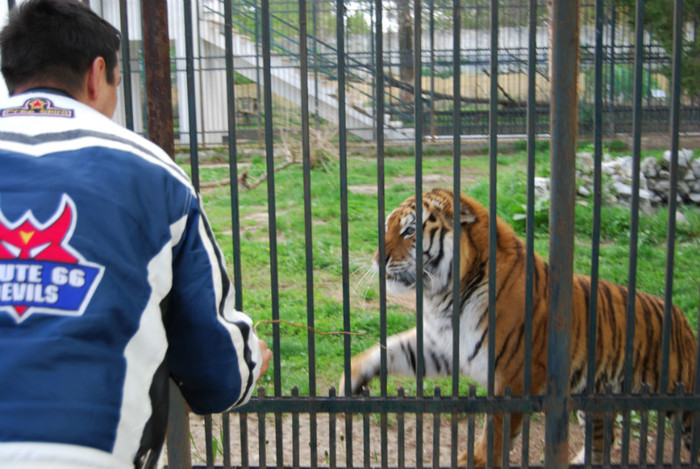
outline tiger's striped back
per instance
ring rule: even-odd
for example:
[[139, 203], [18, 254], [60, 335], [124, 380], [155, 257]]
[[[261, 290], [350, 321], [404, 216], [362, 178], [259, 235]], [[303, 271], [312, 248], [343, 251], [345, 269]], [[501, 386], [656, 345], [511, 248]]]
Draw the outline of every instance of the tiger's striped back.
[[[510, 226], [499, 218], [497, 222], [496, 262], [489, 260], [489, 214], [486, 208], [471, 198], [461, 195], [459, 210], [454, 210], [452, 191], [436, 189], [424, 194], [422, 225], [416, 222], [415, 197], [408, 198], [389, 215], [387, 222], [385, 260], [374, 256], [375, 269], [384, 261], [388, 292], [399, 292], [414, 289], [416, 282], [416, 229], [422, 229], [424, 327], [423, 338], [426, 376], [448, 376], [452, 368], [452, 317], [455, 299], [452, 284], [452, 262], [454, 241], [453, 218], [457, 213], [460, 225], [460, 287], [458, 300], [460, 304], [460, 372], [485, 386], [488, 376], [488, 269], [496, 268], [495, 341], [495, 393], [501, 396], [508, 387], [514, 396], [523, 394], [525, 356], [531, 356], [532, 392], [536, 394], [544, 392], [546, 381], [549, 308], [549, 266], [540, 256], [534, 255], [532, 328], [533, 340], [528, 355], [524, 351], [526, 268], [526, 246]], [[609, 387], [619, 393], [623, 385], [626, 325], [627, 288], [601, 280], [598, 284], [597, 307], [595, 390], [602, 391]], [[652, 391], [659, 391], [661, 362], [663, 299], [639, 292], [635, 296], [635, 326], [632, 392], [640, 392], [643, 383], [647, 383]], [[591, 298], [591, 278], [577, 274], [573, 281], [571, 348], [571, 390], [576, 393], [585, 389], [587, 376], [589, 314]], [[682, 382], [687, 392], [693, 389], [696, 340], [688, 321], [677, 307], [673, 306], [671, 312], [669, 375], [668, 391], [672, 391]], [[388, 338], [387, 345], [389, 373], [416, 375], [416, 330], [412, 330]], [[351, 366], [352, 390], [357, 392], [379, 373], [379, 347], [373, 347], [353, 357]], [[601, 462], [604, 445], [602, 415], [594, 415], [593, 462]], [[502, 415], [494, 417], [494, 461], [500, 461], [502, 424]], [[475, 464], [486, 464], [486, 437], [485, 432], [475, 446]], [[519, 432], [522, 417], [515, 413], [511, 417], [511, 439]], [[689, 431], [690, 419], [687, 415], [684, 427]], [[344, 389], [344, 376], [339, 389]]]

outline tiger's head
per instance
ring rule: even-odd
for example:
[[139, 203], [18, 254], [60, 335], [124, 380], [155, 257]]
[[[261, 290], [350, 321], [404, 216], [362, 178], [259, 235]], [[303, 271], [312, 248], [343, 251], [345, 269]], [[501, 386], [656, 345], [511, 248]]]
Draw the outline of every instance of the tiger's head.
[[[446, 190], [436, 189], [424, 194], [422, 199], [423, 261], [423, 287], [426, 294], [436, 294], [451, 287], [453, 248], [453, 220], [454, 212], [453, 193]], [[390, 213], [387, 219], [385, 240], [386, 252], [385, 260], [387, 288], [390, 293], [401, 293], [415, 288], [416, 280], [416, 230], [419, 229], [416, 218], [416, 204], [415, 197], [411, 196]], [[463, 238], [466, 236], [465, 232], [485, 222], [488, 226], [488, 214], [482, 206], [462, 195], [458, 212]], [[469, 266], [489, 252], [478, 252], [471, 239], [469, 243], [461, 242], [460, 261], [461, 278]], [[375, 271], [379, 271], [379, 249], [372, 258]]]

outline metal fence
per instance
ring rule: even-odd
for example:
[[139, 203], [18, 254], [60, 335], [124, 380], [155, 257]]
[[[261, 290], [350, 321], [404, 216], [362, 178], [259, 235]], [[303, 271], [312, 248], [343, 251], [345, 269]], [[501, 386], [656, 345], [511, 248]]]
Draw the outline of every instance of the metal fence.
[[[700, 430], [694, 418], [690, 453], [683, 453], [680, 446], [681, 411], [700, 412], [698, 392], [632, 394], [626, 385], [622, 394], [598, 393], [590, 369], [584, 393], [569, 396], [572, 313], [576, 140], [581, 122], [577, 115], [577, 69], [593, 67], [593, 93], [587, 97], [592, 107], [590, 129], [593, 140], [596, 184], [591, 245], [591, 274], [594, 293], [597, 285], [601, 224], [601, 167], [606, 129], [604, 85], [604, 2], [596, 2], [592, 56], [578, 64], [579, 9], [575, 2], [553, 1], [550, 15], [532, 0], [526, 7], [528, 44], [525, 57], [527, 84], [525, 108], [527, 147], [527, 292], [533, 291], [535, 140], [544, 122], [537, 95], [538, 65], [544, 44], [536, 33], [540, 17], [548, 16], [551, 23], [551, 100], [548, 104], [552, 186], [549, 233], [550, 305], [547, 388], [543, 395], [530, 395], [530, 359], [525, 359], [523, 395], [513, 395], [494, 381], [497, 270], [489, 269], [488, 348], [489, 383], [483, 391], [461, 392], [458, 366], [452, 368], [451, 390], [424, 393], [423, 373], [418, 372], [415, 395], [388, 395], [386, 353], [382, 353], [379, 389], [356, 397], [339, 397], [336, 390], [317, 389], [318, 376], [323, 371], [315, 360], [314, 309], [314, 259], [311, 206], [310, 130], [314, 125], [311, 60], [307, 1], [298, 1], [299, 87], [305, 218], [304, 223], [308, 343], [308, 393], [302, 395], [294, 388], [289, 395], [282, 390], [280, 307], [276, 200], [282, 196], [275, 188], [276, 113], [272, 91], [273, 49], [269, 0], [255, 5], [261, 43], [261, 112], [267, 173], [267, 195], [271, 297], [272, 344], [274, 355], [273, 384], [236, 412], [204, 418], [205, 466], [242, 467], [456, 467], [460, 450], [474, 447], [476, 421], [486, 421], [489, 456], [495, 446], [505, 445], [501, 462], [489, 457], [488, 465], [510, 465], [510, 441], [495, 442], [494, 424], [510, 428], [512, 415], [522, 414], [523, 422], [517, 466], [568, 466], [570, 413], [581, 409], [587, 413], [583, 444], [590, 450], [594, 432], [592, 413], [605, 414], [606, 466], [612, 466], [610, 440], [615, 412], [623, 415], [622, 447], [618, 458], [622, 467], [696, 466]], [[348, 206], [348, 143], [352, 138], [347, 127], [349, 64], [345, 15], [355, 4], [337, 1], [335, 13], [336, 49], [326, 60], [336, 64], [340, 208], [342, 276], [338, 285], [344, 328], [342, 357], [345, 373], [349, 374], [352, 342], [348, 232], [350, 213]], [[144, 56], [148, 113], [144, 117], [150, 138], [173, 152], [169, 47], [164, 2], [142, 1]], [[488, 81], [487, 108], [476, 118], [489, 145], [489, 254], [495, 259], [499, 137], [505, 125], [500, 107], [499, 80], [504, 52], [499, 45], [500, 2], [494, 0], [478, 8], [488, 27]], [[674, 0], [673, 74], [668, 87], [667, 132], [671, 155], [665, 305], [670, 305], [673, 295], [679, 140], [685, 117], [681, 115], [680, 56], [683, 1]], [[231, 216], [236, 306], [242, 307], [242, 269], [238, 185], [238, 140], [234, 56], [225, 54], [225, 83], [217, 92], [226, 106], [226, 148], [231, 178]], [[368, 64], [373, 85], [373, 116], [383, 116], [394, 103], [388, 94], [385, 24], [390, 9], [378, 0], [363, 3], [371, 14], [373, 62]], [[433, 60], [424, 58], [414, 67], [409, 109], [414, 121], [415, 194], [418, 201], [422, 199], [424, 147], [429, 125], [435, 125], [424, 101], [424, 70]], [[190, 435], [200, 431], [198, 419], [190, 420], [175, 391], [168, 440], [168, 467], [180, 468], [191, 466]], [[636, 31], [631, 134], [635, 174], [639, 174], [644, 107], [645, 50], [640, 26]], [[376, 149], [378, 210], [376, 218], [380, 259], [385, 255], [385, 216], [394, 208], [385, 206], [386, 192], [384, 166], [388, 127], [375, 117], [374, 144]], [[462, 193], [464, 117], [458, 106], [453, 106], [446, 120], [453, 152], [452, 191]], [[461, 76], [461, 18], [470, 7], [456, 0], [449, 11], [453, 44], [445, 49], [454, 76]], [[635, 179], [631, 208], [628, 289], [635, 292], [639, 221], [639, 179]], [[195, 65], [190, 0], [185, 0], [186, 85], [177, 92], [195, 95]], [[188, 118], [189, 155], [194, 183], [199, 187], [198, 108], [189, 99]], [[424, 50], [424, 3], [411, 4], [413, 50]], [[383, 346], [387, 343], [385, 271], [380, 267], [379, 300], [380, 329], [372, 332]], [[127, 78], [135, 73], [130, 55], [126, 0], [118, 2], [124, 39], [123, 70]], [[657, 454], [665, 454], [666, 411], [672, 414], [668, 457], [646, 461], [648, 435], [657, 435]], [[659, 355], [662, 380], [667, 380], [670, 306], [664, 309], [664, 343]], [[420, 339], [424, 322], [423, 281], [417, 280], [416, 325]], [[226, 0], [221, 4], [225, 31], [231, 31], [235, 17], [232, 2]], [[460, 314], [453, 314], [453, 356], [460, 356]], [[522, 341], [526, 357], [532, 348], [532, 321], [526, 321]], [[630, 412], [641, 413], [640, 436], [630, 435]], [[461, 81], [452, 80], [451, 103], [461, 103]], [[544, 458], [530, 452], [532, 438], [543, 440]], [[124, 117], [128, 126], [133, 127], [137, 109], [127, 104]], [[644, 459], [629, 460], [631, 442], [637, 441]], [[425, 370], [423, 343], [418, 339], [417, 370]], [[657, 412], [658, 433], [649, 430], [649, 412]], [[591, 302], [589, 328], [596, 329], [596, 302]], [[125, 79], [125, 103], [133, 103], [130, 79]], [[543, 433], [535, 433], [532, 425], [544, 413]], [[589, 362], [595, 361], [595, 338], [588, 341]], [[524, 310], [530, 316], [535, 299], [528, 293]], [[630, 363], [634, 352], [628, 340], [624, 359]], [[232, 34], [223, 34], [227, 50], [232, 50]], [[643, 1], [637, 1], [637, 15], [644, 14]], [[634, 314], [634, 302], [629, 302], [627, 314]]]
[[[524, 359], [524, 395], [514, 395], [494, 382], [494, 373], [490, 371], [487, 388], [477, 396], [473, 387], [466, 395], [460, 391], [457, 365], [453, 367], [452, 389], [424, 395], [422, 372], [418, 372], [415, 395], [388, 395], [386, 353], [382, 353], [379, 391], [356, 397], [339, 397], [334, 390], [317, 390], [316, 335], [308, 333], [308, 395], [300, 395], [296, 388], [286, 395], [282, 388], [280, 315], [276, 199], [283, 196], [275, 189], [275, 111], [272, 94], [272, 40], [270, 5], [264, 0], [259, 4], [262, 74], [262, 108], [265, 140], [270, 254], [272, 340], [275, 364], [272, 389], [262, 392], [240, 411], [204, 419], [207, 467], [216, 464], [217, 449], [222, 448], [223, 467], [390, 467], [458, 466], [458, 449], [474, 448], [476, 416], [486, 415], [489, 465], [510, 465], [510, 440], [495, 441], [494, 424], [510, 428], [511, 413], [523, 415], [522, 443], [517, 465], [556, 467], [568, 466], [570, 411], [583, 410], [587, 413], [584, 443], [590, 455], [595, 430], [591, 414], [605, 414], [606, 467], [611, 464], [610, 438], [615, 411], [623, 415], [621, 466], [642, 468], [649, 464], [681, 466], [680, 411], [700, 411], [697, 392], [633, 395], [625, 385], [622, 395], [597, 393], [591, 368], [585, 393], [569, 396], [572, 315], [574, 171], [577, 127], [578, 9], [574, 2], [553, 2], [550, 20], [552, 29], [550, 126], [552, 190], [550, 214], [550, 317], [547, 388], [543, 395], [530, 396], [530, 360]], [[349, 299], [348, 174], [347, 82], [351, 73], [346, 40], [345, 3], [336, 3], [336, 50], [328, 60], [337, 65], [338, 131], [342, 279], [340, 283], [344, 332], [351, 333], [352, 310]], [[305, 217], [307, 328], [314, 330], [314, 264], [311, 205], [310, 130], [313, 125], [313, 94], [309, 92], [311, 57], [308, 48], [307, 3], [298, 1], [300, 109]], [[499, 104], [499, 81], [502, 53], [499, 44], [499, 3], [489, 3], [488, 110], [479, 119], [488, 123], [490, 200], [489, 257], [495, 258], [499, 134], [503, 125]], [[605, 132], [604, 105], [603, 3], [596, 3], [594, 51], [590, 63], [594, 70], [591, 125], [597, 181], [592, 246], [592, 286], [596, 296], [601, 222], [601, 183], [602, 139]], [[538, 131], [537, 70], [541, 46], [536, 36], [538, 15], [543, 14], [534, 1], [529, 4], [527, 63], [527, 100], [528, 210], [527, 214], [528, 292], [533, 286], [534, 169], [535, 144]], [[671, 153], [671, 184], [667, 243], [665, 303], [671, 305], [673, 289], [677, 164], [681, 120], [680, 53], [682, 3], [674, 2], [676, 43], [669, 94], [668, 130]], [[385, 8], [380, 0], [372, 4], [373, 51], [371, 64], [374, 100], [373, 116], [384, 116], [391, 103], [385, 58]], [[423, 192], [422, 163], [428, 117], [422, 89], [424, 62], [414, 68], [410, 106], [414, 120], [415, 191], [418, 202]], [[644, 105], [643, 86], [645, 52], [642, 27], [638, 27], [634, 52], [634, 89], [631, 135], [636, 173], [639, 167]], [[379, 256], [384, 259], [384, 217], [394, 207], [386, 207], [384, 163], [387, 128], [381, 118], [376, 131]], [[237, 159], [233, 58], [227, 53], [228, 140], [232, 181], [236, 181]], [[631, 207], [628, 290], [635, 292], [639, 213], [639, 184], [636, 180]], [[497, 272], [489, 269], [488, 370], [494, 370]], [[461, 35], [458, 31], [463, 8], [459, 1], [453, 3], [452, 76], [460, 76]], [[464, 122], [457, 106], [453, 106], [449, 125], [454, 155], [461, 155]], [[639, 460], [630, 460], [630, 412], [641, 413]], [[422, 3], [412, 4], [413, 50], [423, 50]], [[380, 281], [378, 342], [387, 345], [386, 291]], [[239, 252], [237, 190], [232, 184], [233, 252]], [[417, 281], [416, 322], [420, 339], [424, 318], [421, 280]], [[670, 458], [664, 459], [666, 412], [673, 414], [670, 439], [673, 443]], [[682, 464], [695, 466], [700, 432], [694, 425], [691, 452]], [[461, 193], [461, 158], [454, 157], [452, 190]], [[453, 314], [453, 357], [459, 355], [460, 314]], [[177, 437], [186, 443], [188, 428], [173, 428], [168, 448], [180, 448]], [[343, 362], [346, 375], [350, 372], [351, 335], [343, 336]], [[656, 462], [646, 461], [647, 435], [657, 435]], [[667, 383], [668, 339], [660, 353], [662, 382]], [[532, 348], [532, 325], [527, 320], [522, 343], [527, 356]], [[234, 276], [241, 305], [241, 257], [234, 258]], [[533, 414], [544, 413], [544, 434], [532, 433]], [[543, 456], [530, 454], [530, 439], [544, 439]], [[462, 89], [458, 80], [453, 80], [452, 103], [460, 103]], [[648, 411], [658, 411], [657, 432], [649, 431]], [[235, 16], [228, 1], [223, 12], [228, 31]], [[418, 339], [417, 370], [424, 370], [423, 343]], [[596, 302], [591, 302], [589, 328], [596, 330]], [[503, 460], [494, 461], [491, 451], [503, 443]], [[179, 468], [187, 463], [171, 453], [170, 466]], [[632, 342], [627, 340], [625, 359], [630, 364], [633, 355]], [[588, 345], [589, 362], [595, 361], [595, 338]], [[190, 145], [193, 168], [197, 168], [197, 145]], [[665, 333], [668, 338], [670, 307], [665, 307]], [[534, 298], [528, 294], [525, 309], [531, 315]], [[634, 302], [629, 302], [627, 315], [634, 314]], [[196, 116], [190, 115], [192, 128], [196, 128]], [[422, 245], [422, 233], [418, 230], [418, 245]], [[637, 15], [645, 11], [639, 1]], [[188, 76], [194, 71], [189, 59]], [[380, 279], [386, 275], [380, 266]], [[196, 142], [196, 132], [189, 135]]]

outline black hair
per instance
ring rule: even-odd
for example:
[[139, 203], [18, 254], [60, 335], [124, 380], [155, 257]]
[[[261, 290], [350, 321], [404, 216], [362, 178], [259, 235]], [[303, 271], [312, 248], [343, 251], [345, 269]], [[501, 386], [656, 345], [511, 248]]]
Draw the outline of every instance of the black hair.
[[16, 6], [10, 11], [8, 24], [0, 33], [0, 51], [2, 62], [1, 70], [11, 95], [22, 84], [47, 81], [59, 86], [69, 93], [75, 92], [81, 89], [86, 72], [97, 57], [101, 57], [105, 60], [108, 83], [114, 84], [114, 69], [117, 64], [121, 36], [118, 30], [94, 13], [89, 7], [77, 0], [29, 0]]

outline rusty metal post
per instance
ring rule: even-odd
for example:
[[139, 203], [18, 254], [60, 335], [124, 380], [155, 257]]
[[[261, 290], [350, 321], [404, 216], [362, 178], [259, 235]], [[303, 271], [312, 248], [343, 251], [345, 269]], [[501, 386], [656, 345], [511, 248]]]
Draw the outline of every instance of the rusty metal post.
[[144, 63], [146, 75], [146, 90], [148, 138], [158, 145], [172, 157], [174, 156], [174, 144], [170, 57], [170, 50], [168, 34], [167, 7], [165, 0], [142, 0], [142, 19]]
[[169, 407], [167, 435], [168, 468], [191, 469], [191, 454], [189, 426], [189, 416], [186, 404], [176, 384], [170, 379], [169, 388]]
[[551, 195], [550, 218], [550, 305], [548, 353], [545, 442], [545, 468], [568, 468], [568, 419], [570, 359], [572, 316], [574, 214], [575, 192], [575, 159], [577, 128], [577, 83], [579, 40], [579, 6], [577, 0], [553, 0], [551, 10], [551, 106], [550, 110], [551, 146]]
[[[148, 138], [174, 158], [173, 110], [172, 105], [170, 48], [169, 44], [166, 0], [142, 0], [142, 15], [143, 47], [146, 81], [147, 122]], [[167, 442], [169, 467], [191, 469], [191, 453], [189, 435], [189, 420], [186, 404], [177, 386], [170, 382], [170, 399], [167, 435]]]

